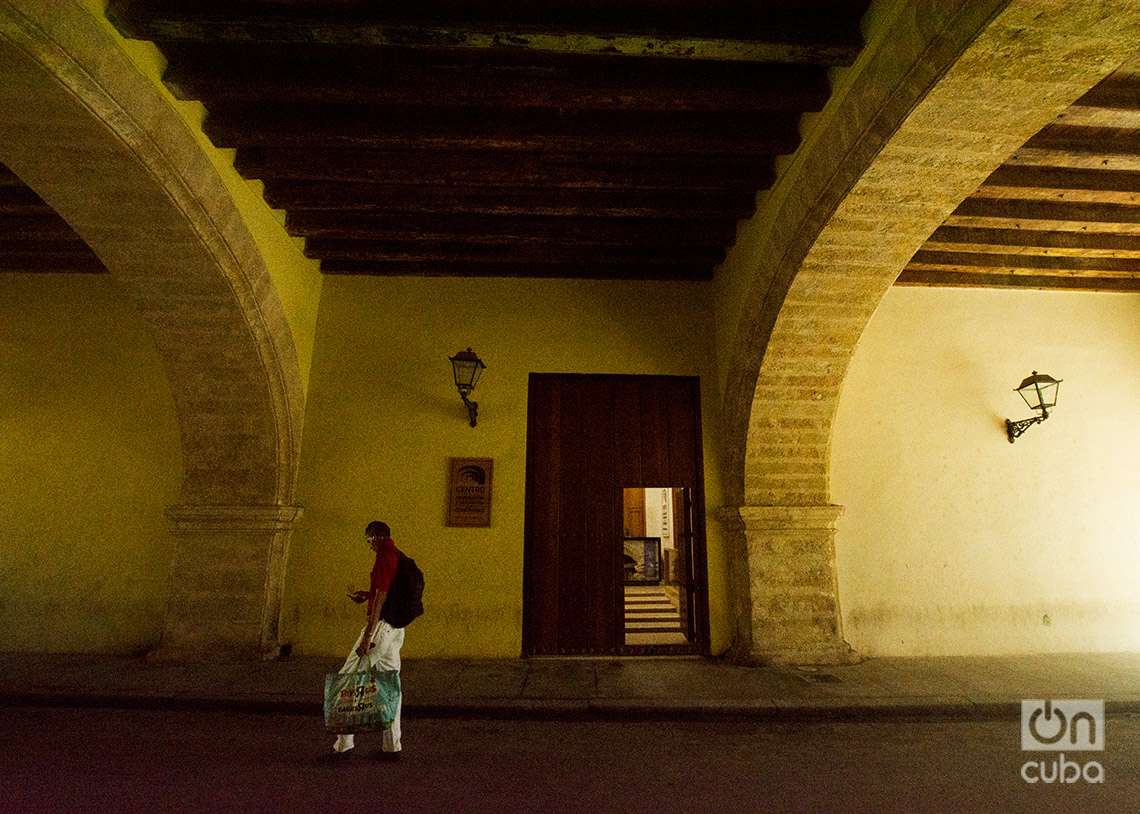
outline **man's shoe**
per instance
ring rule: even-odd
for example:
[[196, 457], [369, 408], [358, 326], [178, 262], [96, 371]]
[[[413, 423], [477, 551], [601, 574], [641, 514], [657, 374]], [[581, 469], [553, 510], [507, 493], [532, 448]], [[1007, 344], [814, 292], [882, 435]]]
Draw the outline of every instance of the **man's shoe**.
[[317, 763], [323, 765], [337, 765], [346, 762], [352, 758], [354, 749], [350, 749], [342, 752], [332, 750], [324, 753], [317, 759]]
[[400, 762], [402, 751], [387, 752], [383, 751], [378, 754], [378, 759], [385, 762]]

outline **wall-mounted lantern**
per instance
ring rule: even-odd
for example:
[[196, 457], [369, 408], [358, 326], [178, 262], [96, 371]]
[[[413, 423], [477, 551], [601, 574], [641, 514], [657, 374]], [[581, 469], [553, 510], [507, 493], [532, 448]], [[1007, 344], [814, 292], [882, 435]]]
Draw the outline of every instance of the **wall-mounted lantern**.
[[461, 351], [449, 358], [452, 365], [455, 384], [463, 402], [467, 406], [470, 426], [475, 427], [477, 423], [478, 404], [468, 398], [474, 389], [483, 371], [487, 367], [469, 346], [465, 351]]
[[1055, 406], [1060, 384], [1063, 380], [1058, 380], [1046, 374], [1040, 374], [1032, 370], [1032, 375], [1024, 379], [1016, 389], [1031, 410], [1039, 410], [1041, 414], [1032, 418], [1015, 421], [1006, 420], [1008, 441], [1012, 443], [1031, 426], [1049, 418], [1048, 409]]

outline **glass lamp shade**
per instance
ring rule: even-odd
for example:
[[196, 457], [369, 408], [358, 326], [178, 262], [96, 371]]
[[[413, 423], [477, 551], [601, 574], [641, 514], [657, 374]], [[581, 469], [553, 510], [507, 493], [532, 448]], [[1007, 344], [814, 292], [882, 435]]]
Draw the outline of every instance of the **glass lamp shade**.
[[1039, 374], [1034, 370], [1031, 376], [1024, 379], [1016, 389], [1031, 410], [1044, 410], [1055, 406], [1059, 389], [1059, 384], [1064, 380], [1058, 380], [1046, 374]]
[[473, 390], [486, 366], [470, 347], [465, 351], [461, 351], [449, 358], [452, 365], [455, 384], [461, 394], [467, 394]]

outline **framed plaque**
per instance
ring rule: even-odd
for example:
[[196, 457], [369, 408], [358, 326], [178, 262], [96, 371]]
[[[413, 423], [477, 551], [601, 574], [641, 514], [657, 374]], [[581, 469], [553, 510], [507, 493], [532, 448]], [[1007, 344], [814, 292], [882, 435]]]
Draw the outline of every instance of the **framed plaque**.
[[493, 458], [451, 458], [448, 497], [447, 525], [454, 527], [489, 527], [491, 514]]

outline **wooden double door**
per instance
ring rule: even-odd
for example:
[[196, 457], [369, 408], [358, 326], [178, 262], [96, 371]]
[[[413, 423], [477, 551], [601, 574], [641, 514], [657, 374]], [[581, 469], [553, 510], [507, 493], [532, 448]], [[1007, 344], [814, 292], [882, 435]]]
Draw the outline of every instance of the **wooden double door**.
[[[667, 650], [706, 653], [709, 648], [699, 379], [688, 377], [556, 374], [531, 374], [529, 383], [524, 564], [523, 655], [630, 654]], [[686, 493], [686, 577], [681, 587], [689, 641], [684, 647], [658, 648], [626, 645], [624, 623], [623, 490], [639, 487], [668, 487]]]

